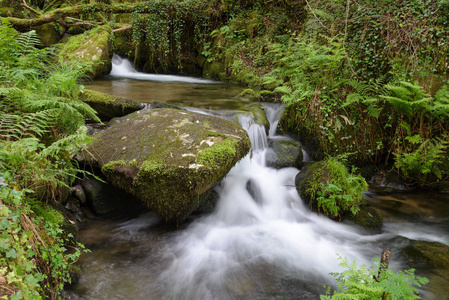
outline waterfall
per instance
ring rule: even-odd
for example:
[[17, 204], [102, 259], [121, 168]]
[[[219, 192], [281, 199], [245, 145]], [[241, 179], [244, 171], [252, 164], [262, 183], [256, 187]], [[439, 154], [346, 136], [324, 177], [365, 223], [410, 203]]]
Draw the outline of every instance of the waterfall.
[[[242, 288], [252, 290], [245, 296], [239, 296], [238, 299], [252, 299], [255, 287], [266, 285], [273, 281], [289, 278], [293, 278], [318, 289], [308, 288], [317, 294], [323, 282], [329, 282], [329, 273], [339, 270], [337, 254], [356, 260], [360, 263], [370, 263], [365, 256], [374, 257], [379, 255], [382, 249], [373, 243], [374, 238], [364, 234], [361, 230], [335, 222], [311, 212], [302, 202], [294, 186], [294, 177], [300, 171], [292, 167], [279, 170], [266, 167], [265, 160], [265, 153], [267, 146], [265, 130], [258, 128], [254, 122], [245, 115], [239, 117], [242, 126], [248, 131], [253, 147], [252, 155], [246, 156], [231, 170], [221, 184], [219, 201], [215, 211], [210, 215], [196, 221], [174, 237], [172, 242], [163, 250], [161, 260], [168, 261], [168, 266], [157, 279], [157, 285], [162, 287], [163, 299], [234, 299]], [[251, 287], [240, 287], [246, 283]], [[246, 282], [251, 277], [251, 283]]]
[[170, 75], [156, 74], [152, 74], [137, 72], [133, 67], [131, 63], [128, 59], [121, 58], [121, 57], [113, 53], [112, 64], [112, 69], [109, 76], [114, 77], [131, 79], [152, 81], [159, 82], [176, 82], [198, 84], [217, 84], [218, 82], [216, 81], [199, 78], [183, 76]]

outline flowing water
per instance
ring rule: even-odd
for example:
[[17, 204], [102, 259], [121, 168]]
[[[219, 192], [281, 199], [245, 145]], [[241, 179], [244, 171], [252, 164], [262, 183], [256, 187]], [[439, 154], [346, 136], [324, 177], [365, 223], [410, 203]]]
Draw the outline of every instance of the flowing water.
[[[372, 190], [365, 195], [368, 201], [386, 216], [384, 230], [380, 234], [367, 231], [353, 225], [338, 223], [309, 211], [298, 195], [294, 187], [294, 177], [300, 171], [294, 168], [274, 169], [266, 166], [265, 159], [268, 144], [265, 130], [244, 113], [233, 110], [240, 106], [239, 101], [226, 99], [226, 106], [234, 109], [216, 114], [239, 120], [241, 125], [247, 130], [252, 141], [253, 153], [240, 161], [227, 175], [218, 189], [220, 198], [214, 212], [198, 217], [194, 221], [176, 228], [165, 224], [151, 211], [130, 212], [90, 220], [81, 231], [81, 240], [92, 252], [83, 256], [80, 262], [83, 272], [80, 282], [68, 291], [72, 299], [184, 299], [189, 300], [208, 299], [319, 299], [319, 295], [324, 293], [323, 283], [333, 284], [333, 280], [329, 273], [341, 270], [338, 265], [337, 254], [367, 265], [373, 258], [379, 257], [384, 247], [390, 247], [393, 252], [390, 268], [399, 269], [414, 267], [420, 270], [410, 262], [405, 250], [415, 240], [438, 241], [449, 245], [449, 200], [440, 194], [383, 193]], [[181, 80], [189, 80], [194, 87], [188, 87], [186, 94], [196, 87], [200, 87], [203, 99], [208, 97], [206, 86], [213, 86], [210, 99], [221, 101], [213, 97], [218, 89], [235, 91], [239, 89], [210, 81], [175, 78], [176, 83], [158, 83], [146, 81], [155, 79], [136, 73], [137, 79], [124, 79], [113, 69], [114, 78], [107, 78], [98, 82], [102, 90], [107, 83], [114, 94], [116, 84], [126, 82], [134, 93], [137, 86], [160, 84], [152, 95], [156, 98], [169, 94], [163, 89], [178, 89]], [[275, 125], [282, 109], [279, 105], [266, 104], [265, 109], [271, 124], [270, 136], [275, 137]], [[424, 299], [441, 299], [423, 288]], [[223, 109], [222, 104], [208, 105], [207, 109]], [[199, 102], [194, 110], [205, 112], [204, 107]], [[172, 99], [175, 104], [183, 104], [177, 100]], [[167, 77], [158, 79], [166, 81]]]

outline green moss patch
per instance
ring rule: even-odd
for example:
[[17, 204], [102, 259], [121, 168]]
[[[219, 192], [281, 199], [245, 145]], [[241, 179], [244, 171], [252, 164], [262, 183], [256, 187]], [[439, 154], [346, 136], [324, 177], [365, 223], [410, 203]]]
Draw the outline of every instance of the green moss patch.
[[90, 105], [98, 113], [98, 117], [103, 121], [107, 121], [113, 118], [117, 117], [121, 117], [141, 109], [143, 108], [143, 104], [133, 100], [114, 96], [91, 90], [86, 89], [80, 95], [80, 99], [84, 102]]

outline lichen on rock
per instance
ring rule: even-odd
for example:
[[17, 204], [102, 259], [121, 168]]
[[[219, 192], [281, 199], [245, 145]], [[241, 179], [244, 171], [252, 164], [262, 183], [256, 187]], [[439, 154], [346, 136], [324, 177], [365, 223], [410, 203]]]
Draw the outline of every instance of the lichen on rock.
[[106, 130], [95, 135], [96, 141], [91, 144], [87, 150], [91, 155], [85, 155], [85, 159], [100, 166], [104, 175], [111, 184], [124, 190], [145, 203], [168, 222], [180, 223], [199, 207], [203, 206], [205, 200], [201, 196], [215, 186], [229, 171], [250, 149], [250, 143], [247, 133], [239, 126], [229, 121], [215, 117], [191, 112], [164, 108], [145, 111], [139, 111], [119, 119], [115, 119], [113, 125]]

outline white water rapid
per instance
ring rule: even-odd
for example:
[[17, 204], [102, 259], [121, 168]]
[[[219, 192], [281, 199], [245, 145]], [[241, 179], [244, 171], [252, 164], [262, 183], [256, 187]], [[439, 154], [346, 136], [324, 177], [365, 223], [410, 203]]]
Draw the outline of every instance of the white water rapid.
[[205, 84], [216, 84], [216, 81], [199, 78], [192, 77], [171, 75], [151, 74], [146, 73], [138, 72], [134, 69], [131, 63], [128, 59], [123, 59], [119, 56], [113, 53], [112, 64], [112, 69], [109, 76], [114, 77], [141, 80], [160, 82], [177, 82]]
[[320, 290], [323, 282], [329, 282], [329, 273], [339, 270], [337, 254], [353, 259], [357, 259], [358, 263], [368, 263], [371, 258], [379, 256], [382, 249], [373, 243], [373, 238], [352, 227], [335, 222], [313, 213], [303, 204], [294, 187], [294, 177], [300, 171], [292, 167], [279, 170], [266, 167], [265, 161], [266, 141], [265, 131], [244, 119], [242, 126], [246, 126], [253, 144], [257, 146], [253, 153], [242, 160], [234, 167], [222, 182], [218, 205], [214, 213], [196, 221], [180, 233], [175, 235], [172, 240], [161, 252], [168, 265], [157, 280], [163, 291], [163, 299], [252, 299], [257, 298], [258, 289], [278, 285], [281, 281], [291, 279], [312, 287], [303, 291], [304, 300], [309, 292]]

